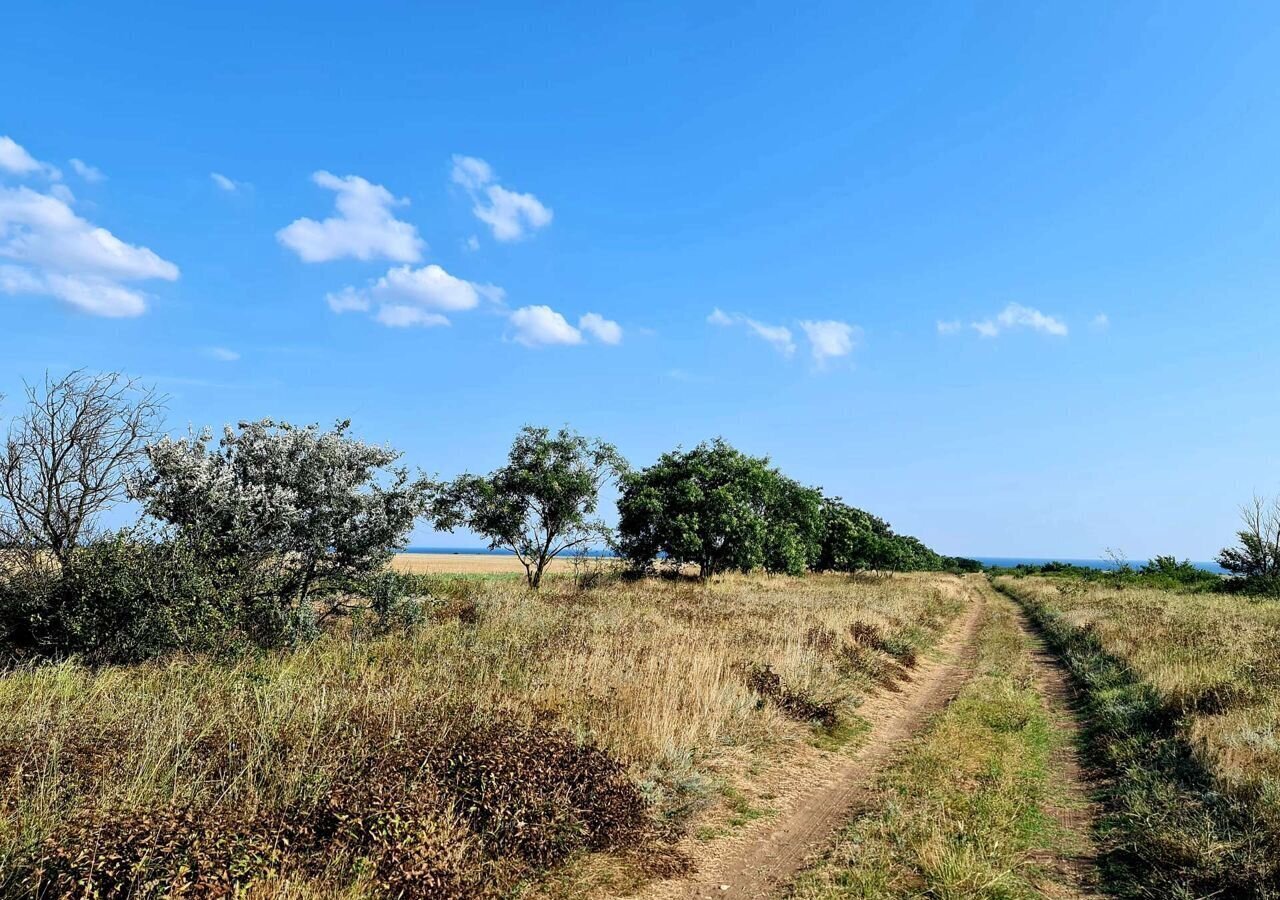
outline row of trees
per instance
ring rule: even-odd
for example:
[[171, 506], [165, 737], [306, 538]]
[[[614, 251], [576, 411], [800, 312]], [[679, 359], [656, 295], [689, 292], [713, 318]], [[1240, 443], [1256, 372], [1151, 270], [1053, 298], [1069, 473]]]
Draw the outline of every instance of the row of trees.
[[[263, 645], [296, 639], [341, 605], [335, 599], [362, 593], [387, 600], [386, 565], [420, 518], [445, 531], [466, 527], [519, 557], [531, 588], [539, 588], [549, 562], [563, 554], [610, 546], [638, 571], [694, 565], [703, 579], [731, 570], [798, 574], [807, 570], [920, 569], [953, 565], [913, 538], [895, 534], [884, 521], [786, 477], [764, 458], [747, 456], [721, 440], [665, 454], [652, 466], [633, 471], [613, 445], [565, 430], [526, 427], [517, 435], [504, 466], [486, 475], [465, 474], [443, 482], [409, 474], [396, 451], [354, 439], [345, 421], [328, 431], [266, 420], [225, 428], [218, 442], [208, 430], [175, 440], [160, 433], [163, 402], [152, 390], [119, 375], [78, 372], [29, 388], [25, 410], [11, 422], [0, 466], [0, 639], [12, 650], [97, 652], [109, 658], [136, 658], [172, 646], [192, 646], [231, 632]], [[138, 503], [143, 517], [130, 528], [104, 534], [94, 528], [100, 514], [128, 498]], [[616, 532], [598, 515], [602, 492], [612, 484], [619, 494]]]

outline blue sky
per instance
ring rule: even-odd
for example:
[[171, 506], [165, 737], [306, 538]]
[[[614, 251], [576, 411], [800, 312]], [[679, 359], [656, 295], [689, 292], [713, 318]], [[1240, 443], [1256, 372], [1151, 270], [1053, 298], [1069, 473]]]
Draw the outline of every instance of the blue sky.
[[[169, 394], [173, 429], [267, 416], [302, 422], [351, 418], [360, 435], [404, 449], [408, 463], [440, 475], [495, 467], [520, 424], [568, 425], [613, 440], [635, 464], [718, 434], [952, 554], [1092, 557], [1113, 546], [1136, 558], [1163, 551], [1203, 560], [1229, 541], [1241, 500], [1280, 488], [1275, 384], [1280, 383], [1280, 8], [1270, 4], [669, 4], [224, 3], [219, 6], [49, 3], [7, 9], [0, 43], [0, 291], [0, 388], [10, 413], [23, 379], [80, 366], [141, 375]], [[475, 544], [419, 530], [417, 543]]]

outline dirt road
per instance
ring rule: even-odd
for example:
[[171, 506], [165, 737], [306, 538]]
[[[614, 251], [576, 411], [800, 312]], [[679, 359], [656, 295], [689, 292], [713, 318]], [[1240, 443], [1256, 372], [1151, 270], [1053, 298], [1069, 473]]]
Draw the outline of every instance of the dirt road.
[[897, 693], [883, 693], [869, 699], [859, 711], [873, 725], [868, 739], [854, 756], [835, 755], [807, 775], [804, 788], [779, 800], [779, 814], [709, 848], [696, 860], [697, 872], [689, 877], [654, 884], [638, 895], [645, 900], [669, 900], [700, 897], [761, 898], [772, 896], [799, 870], [808, 857], [822, 850], [838, 827], [848, 820], [865, 800], [874, 774], [958, 692], [968, 676], [987, 592], [975, 582], [969, 606], [931, 660], [922, 663]]

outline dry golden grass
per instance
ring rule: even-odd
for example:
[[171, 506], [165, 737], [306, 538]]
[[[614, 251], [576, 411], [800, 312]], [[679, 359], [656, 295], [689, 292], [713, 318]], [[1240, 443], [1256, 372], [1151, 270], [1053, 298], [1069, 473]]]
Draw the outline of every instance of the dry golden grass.
[[[820, 737], [813, 725], [789, 719], [746, 687], [745, 666], [770, 665], [794, 690], [836, 705], [847, 723], [873, 684], [867, 675], [842, 665], [821, 634], [846, 634], [853, 621], [866, 622], [915, 647], [931, 645], [963, 605], [961, 581], [947, 576], [913, 575], [876, 580], [838, 576], [726, 578], [709, 585], [678, 581], [614, 582], [589, 591], [576, 591], [570, 579], [557, 580], [537, 596], [512, 579], [458, 580], [430, 623], [403, 634], [372, 636], [356, 625], [296, 651], [234, 661], [190, 659], [92, 671], [73, 662], [17, 670], [0, 677], [0, 885], [30, 857], [33, 846], [78, 810], [189, 807], [205, 810], [267, 811], [291, 808], [321, 798], [336, 775], [381, 752], [387, 736], [435, 716], [537, 725], [552, 723], [602, 747], [621, 762], [653, 804], [656, 817], [680, 825], [698, 821], [699, 811], [732, 802], [734, 786]], [[282, 887], [253, 889], [254, 896], [356, 896], [362, 888], [348, 871]], [[620, 863], [606, 879], [631, 877]], [[570, 877], [565, 895], [582, 887]], [[579, 865], [598, 883], [600, 872]]]
[[1106, 770], [1104, 829], [1112, 846], [1107, 869], [1121, 895], [1280, 898], [1280, 640], [1280, 603], [1240, 596], [1127, 587], [1072, 578], [997, 578], [996, 586], [1016, 597], [1033, 615], [1082, 683], [1091, 722], [1095, 756]]
[[1280, 619], [1280, 603], [1209, 593], [1188, 594], [1137, 588], [1116, 589], [1099, 583], [1062, 582], [1043, 578], [1005, 579], [1019, 595], [1028, 596], [1059, 611], [1071, 627], [1092, 631], [1107, 651], [1125, 661], [1142, 681], [1152, 687], [1163, 702], [1183, 715], [1189, 739], [1215, 775], [1231, 783], [1280, 796]]

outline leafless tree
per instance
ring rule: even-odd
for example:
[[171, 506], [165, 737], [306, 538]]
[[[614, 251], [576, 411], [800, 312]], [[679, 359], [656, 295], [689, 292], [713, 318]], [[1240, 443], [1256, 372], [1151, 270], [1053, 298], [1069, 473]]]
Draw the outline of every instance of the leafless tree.
[[164, 401], [154, 390], [118, 373], [91, 374], [78, 369], [55, 381], [47, 373], [42, 385], [26, 385], [27, 408], [11, 422], [0, 460], [0, 541], [12, 548], [51, 558], [57, 565], [64, 565], [99, 513], [127, 498], [129, 479], [144, 460], [146, 444], [155, 437]]
[[1241, 506], [1241, 522], [1243, 527], [1237, 532], [1238, 546], [1223, 549], [1218, 558], [1219, 564], [1233, 574], [1249, 578], [1274, 579], [1280, 576], [1280, 495], [1271, 500], [1256, 494], [1249, 503]]

